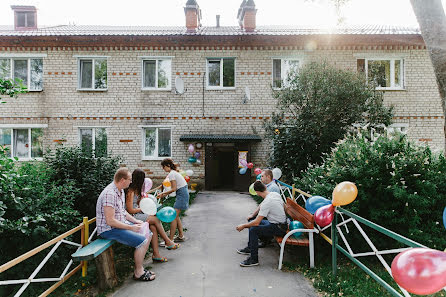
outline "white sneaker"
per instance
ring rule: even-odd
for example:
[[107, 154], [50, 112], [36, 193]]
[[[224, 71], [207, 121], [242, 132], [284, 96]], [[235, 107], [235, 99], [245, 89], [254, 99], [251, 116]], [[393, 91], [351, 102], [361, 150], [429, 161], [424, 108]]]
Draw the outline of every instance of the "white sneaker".
[[166, 243], [165, 245], [165, 241], [161, 241], [160, 243], [159, 241], [159, 246], [161, 247], [165, 247]]

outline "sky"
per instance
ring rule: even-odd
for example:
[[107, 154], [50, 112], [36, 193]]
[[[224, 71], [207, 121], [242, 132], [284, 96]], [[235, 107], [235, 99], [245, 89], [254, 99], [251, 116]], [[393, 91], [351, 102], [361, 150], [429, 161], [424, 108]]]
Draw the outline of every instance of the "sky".
[[[38, 26], [74, 24], [81, 25], [118, 25], [151, 26], [185, 26], [184, 6], [187, 0], [130, 0], [120, 1], [98, 0], [0, 0], [0, 25], [13, 25], [13, 14], [10, 5], [35, 5], [38, 10]], [[336, 25], [338, 18], [334, 7], [330, 0], [255, 0], [257, 11], [257, 25], [302, 25], [326, 27], [332, 27]], [[341, 12], [345, 25], [370, 24], [419, 27], [410, 4], [410, 0], [350, 0], [348, 4], [344, 6]], [[207, 26], [215, 26], [217, 14], [221, 15], [220, 20], [221, 26], [237, 26], [237, 12], [242, 0], [197, 0], [202, 12], [202, 25]], [[446, 0], [442, 0], [445, 7]]]

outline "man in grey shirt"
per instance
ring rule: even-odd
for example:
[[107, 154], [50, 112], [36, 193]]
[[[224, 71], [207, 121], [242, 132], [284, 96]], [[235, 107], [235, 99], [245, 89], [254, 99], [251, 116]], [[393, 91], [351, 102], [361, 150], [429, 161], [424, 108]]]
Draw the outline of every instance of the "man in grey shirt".
[[265, 237], [280, 236], [284, 236], [287, 228], [286, 221], [286, 216], [283, 205], [283, 201], [280, 195], [273, 192], [269, 192], [261, 181], [256, 181], [254, 184], [254, 189], [258, 195], [264, 199], [262, 203], [260, 204], [258, 214], [255, 219], [247, 223], [239, 225], [235, 228], [239, 232], [246, 228], [249, 228], [249, 238], [248, 247], [236, 250], [239, 254], [250, 255], [246, 260], [240, 263], [241, 266], [246, 267], [259, 265], [258, 258], [258, 242], [259, 236]]

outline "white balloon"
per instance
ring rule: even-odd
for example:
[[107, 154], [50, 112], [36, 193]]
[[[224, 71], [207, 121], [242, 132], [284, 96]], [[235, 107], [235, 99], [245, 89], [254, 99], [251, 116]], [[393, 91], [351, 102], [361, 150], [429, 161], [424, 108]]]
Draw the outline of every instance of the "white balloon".
[[152, 199], [142, 198], [140, 202], [140, 207], [143, 213], [150, 215], [155, 215], [157, 211], [156, 205], [154, 201]]
[[201, 164], [201, 160], [199, 159], [198, 158], [194, 164], [198, 165]]
[[279, 180], [282, 175], [282, 171], [278, 168], [274, 168], [272, 171], [273, 175], [273, 178], [277, 180]]
[[186, 175], [190, 177], [191, 176], [194, 174], [193, 170], [189, 170], [191, 169], [187, 170], [186, 171]]

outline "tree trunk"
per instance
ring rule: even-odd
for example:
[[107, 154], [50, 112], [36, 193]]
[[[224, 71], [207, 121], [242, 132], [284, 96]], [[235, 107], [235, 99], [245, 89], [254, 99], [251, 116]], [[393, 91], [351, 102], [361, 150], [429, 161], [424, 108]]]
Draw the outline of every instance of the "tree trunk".
[[[410, 0], [415, 14], [420, 27], [421, 33], [428, 50], [433, 65], [442, 104], [443, 112], [446, 119], [446, 79], [446, 18], [441, 0]], [[446, 128], [445, 131], [445, 148], [446, 146]]]
[[97, 271], [98, 287], [102, 290], [108, 289], [112, 288], [117, 285], [117, 279], [115, 267], [114, 262], [114, 258], [112, 246], [95, 258], [95, 260]]

